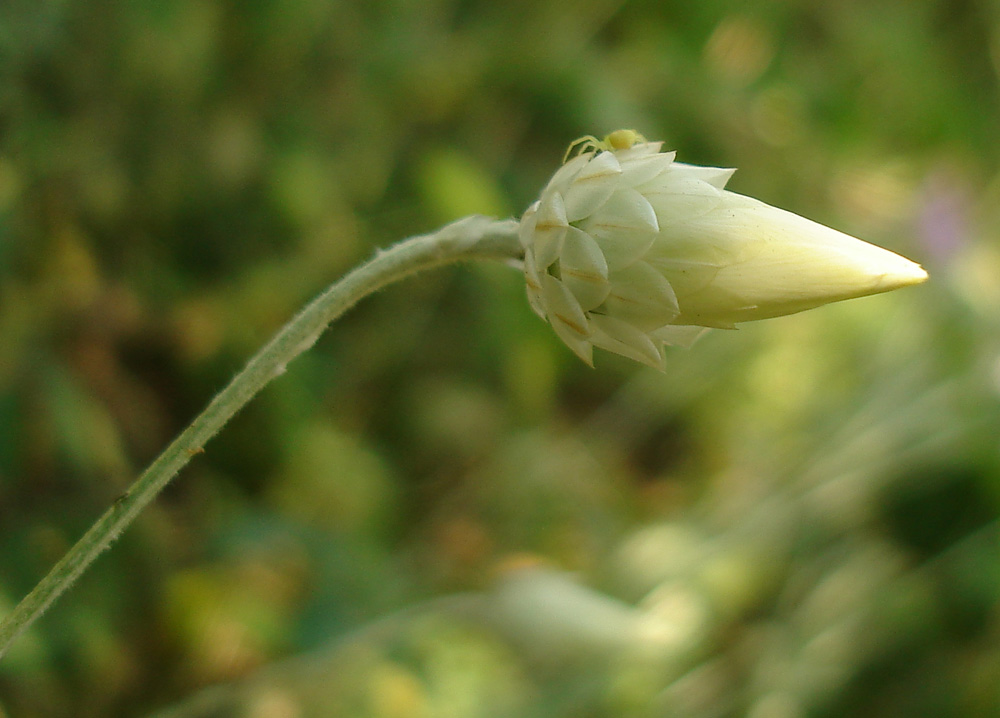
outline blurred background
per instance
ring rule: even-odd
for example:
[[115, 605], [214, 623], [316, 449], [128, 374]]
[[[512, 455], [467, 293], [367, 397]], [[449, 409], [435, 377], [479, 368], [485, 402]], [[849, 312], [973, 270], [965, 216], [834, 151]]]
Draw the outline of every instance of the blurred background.
[[0, 5], [0, 615], [12, 607], [265, 340], [308, 299], [381, 246], [472, 212], [515, 217], [535, 198], [574, 137], [628, 127], [665, 142], [683, 161], [741, 168], [729, 186], [921, 261], [932, 275], [928, 285], [708, 335], [690, 350], [670, 350], [665, 375], [603, 352], [586, 368], [527, 307], [521, 275], [502, 264], [452, 267], [407, 280], [360, 304], [246, 408], [0, 663], [0, 716], [339, 717], [398, 718], [1000, 716], [1000, 5], [996, 0], [676, 1], [563, 0], [147, 0], [132, 2], [5, 0]]

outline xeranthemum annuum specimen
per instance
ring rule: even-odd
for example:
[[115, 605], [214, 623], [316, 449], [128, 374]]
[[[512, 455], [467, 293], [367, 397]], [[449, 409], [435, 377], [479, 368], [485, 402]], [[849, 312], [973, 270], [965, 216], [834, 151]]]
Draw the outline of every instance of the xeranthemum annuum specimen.
[[786, 315], [836, 301], [869, 295], [923, 282], [928, 276], [920, 266], [896, 254], [794, 214], [724, 189], [734, 170], [676, 163], [674, 152], [661, 152], [662, 142], [649, 142], [633, 130], [618, 130], [601, 141], [589, 136], [573, 143], [567, 153], [580, 152], [564, 163], [520, 220], [519, 237], [525, 252], [524, 268], [530, 305], [577, 355], [590, 365], [594, 345], [662, 369], [664, 344], [689, 344], [707, 327], [734, 328], [737, 323]]
[[465, 260], [523, 261], [530, 303], [575, 353], [590, 364], [595, 345], [662, 369], [664, 343], [689, 343], [706, 327], [734, 327], [736, 323], [793, 313], [829, 302], [885, 291], [926, 280], [926, 272], [907, 259], [724, 188], [733, 171], [675, 163], [673, 153], [660, 153], [662, 143], [648, 142], [632, 130], [620, 130], [601, 140], [586, 138], [572, 144], [566, 160], [519, 222], [472, 215], [427, 234], [412, 236], [380, 252], [333, 283], [284, 325], [110, 506], [15, 608], [0, 620], [0, 657], [122, 532], [226, 422], [313, 343], [330, 324], [366, 296], [419, 271]]

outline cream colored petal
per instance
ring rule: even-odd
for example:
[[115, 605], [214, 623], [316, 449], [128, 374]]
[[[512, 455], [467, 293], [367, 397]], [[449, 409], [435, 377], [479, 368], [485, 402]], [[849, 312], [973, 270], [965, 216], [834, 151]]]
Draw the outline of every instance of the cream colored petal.
[[736, 168], [721, 168], [701, 166], [675, 162], [673, 166], [674, 170], [685, 173], [689, 176], [702, 180], [720, 190], [724, 188], [735, 172]]
[[518, 229], [519, 239], [521, 246], [526, 249], [533, 245], [534, 239], [534, 232], [537, 219], [537, 209], [540, 203], [536, 201], [524, 212], [520, 220]]
[[[620, 161], [628, 161], [636, 158], [660, 153], [663, 144], [662, 140], [657, 142], [649, 142], [637, 144], [630, 148], [625, 150], [619, 150], [614, 152]], [[666, 154], [675, 154], [673, 153], [663, 153]]]
[[576, 300], [565, 286], [555, 277], [546, 274], [541, 276], [543, 299], [550, 324], [559, 337], [579, 356], [589, 364], [592, 364], [592, 348], [589, 342], [590, 331], [588, 321]]
[[550, 180], [543, 192], [543, 196], [547, 192], [559, 192], [565, 194], [565, 192], [577, 174], [588, 162], [590, 158], [585, 155], [579, 155], [568, 161], [559, 168]]
[[610, 270], [621, 269], [633, 263], [642, 257], [652, 245], [659, 229], [655, 212], [647, 199], [634, 189], [622, 188], [609, 198], [607, 202], [579, 227], [595, 238], [603, 251]]
[[562, 195], [556, 192], [541, 201], [535, 216], [535, 225], [533, 237], [533, 244], [536, 265], [540, 272], [545, 270], [556, 261], [561, 251], [564, 238], [569, 225], [566, 216]]
[[696, 222], [666, 227], [642, 260], [667, 277], [678, 296], [686, 296], [707, 288], [713, 283], [721, 267], [734, 261], [733, 248], [708, 241], [702, 225]]
[[679, 314], [678, 300], [671, 285], [663, 275], [644, 262], [638, 262], [626, 268], [610, 273], [611, 291], [603, 306], [603, 313], [619, 318], [632, 324], [645, 331], [649, 331], [671, 323]]
[[700, 326], [669, 325], [651, 332], [652, 338], [665, 344], [674, 346], [689, 347], [709, 330]]
[[553, 322], [551, 325], [555, 333], [563, 342], [575, 354], [589, 366], [593, 367], [593, 344], [586, 340], [580, 340], [578, 336], [559, 322]]
[[584, 313], [577, 301], [565, 286], [556, 278], [550, 275], [541, 274], [542, 294], [550, 320], [557, 319], [566, 325], [582, 339], [586, 339], [589, 335], [588, 324]]
[[546, 314], [542, 292], [542, 283], [536, 268], [533, 253], [530, 249], [525, 252], [523, 263], [528, 300], [531, 307], [541, 318], [546, 319]]
[[591, 314], [590, 319], [592, 331], [591, 341], [594, 345], [640, 362], [663, 371], [663, 356], [661, 350], [648, 334], [625, 322], [609, 316]]
[[589, 311], [604, 302], [610, 292], [610, 284], [608, 280], [608, 267], [603, 253], [597, 243], [586, 233], [571, 226], [567, 232], [560, 258], [560, 279], [577, 300], [584, 311]]
[[614, 152], [601, 152], [591, 156], [589, 160], [581, 169], [575, 177], [573, 181], [582, 183], [594, 181], [601, 181], [610, 177], [619, 176], [622, 172], [620, 163]]
[[588, 217], [608, 200], [619, 186], [622, 169], [613, 152], [602, 152], [591, 159], [579, 172], [567, 188], [565, 194], [566, 212], [569, 222], [577, 222]]
[[527, 286], [526, 292], [529, 304], [532, 310], [542, 319], [547, 319], [543, 302], [540, 292]]
[[645, 184], [669, 169], [673, 161], [675, 152], [640, 156], [630, 161], [621, 161], [622, 172], [621, 181], [624, 185], [633, 187]]
[[720, 190], [705, 181], [685, 172], [678, 172], [672, 168], [652, 181], [637, 188], [649, 201], [655, 212], [661, 227], [666, 227], [690, 221], [706, 214], [720, 205]]

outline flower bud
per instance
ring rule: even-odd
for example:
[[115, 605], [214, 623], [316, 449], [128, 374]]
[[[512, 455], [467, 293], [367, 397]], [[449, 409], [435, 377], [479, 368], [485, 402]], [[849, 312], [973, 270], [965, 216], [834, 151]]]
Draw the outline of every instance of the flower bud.
[[695, 166], [674, 162], [675, 153], [661, 153], [661, 142], [647, 142], [633, 131], [617, 131], [603, 141], [585, 137], [581, 152], [558, 170], [519, 223], [528, 296], [532, 307], [579, 357], [591, 365], [593, 345], [662, 369], [664, 344], [688, 345], [707, 327], [734, 328], [737, 323], [786, 315], [836, 301], [883, 292], [924, 281], [928, 276], [920, 266], [896, 254], [762, 202], [723, 189], [734, 170]]

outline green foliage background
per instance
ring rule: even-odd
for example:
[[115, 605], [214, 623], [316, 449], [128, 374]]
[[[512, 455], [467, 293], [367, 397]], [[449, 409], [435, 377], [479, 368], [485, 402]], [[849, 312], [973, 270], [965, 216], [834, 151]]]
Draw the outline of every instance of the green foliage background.
[[630, 126], [677, 149], [682, 161], [742, 168], [729, 186], [911, 256], [932, 272], [929, 285], [707, 336], [692, 349], [671, 351], [665, 376], [603, 353], [595, 371], [583, 366], [528, 309], [519, 274], [504, 266], [463, 266], [420, 276], [364, 302], [238, 417], [0, 664], [0, 716], [490, 717], [651, 716], [786, 718], [821, 716], [1000, 716], [1000, 5], [995, 0], [681, 1], [283, 0], [5, 0], [0, 6], [0, 615], [16, 603], [147, 463], [301, 304], [378, 247], [469, 213], [515, 216], [533, 200], [573, 138]]

